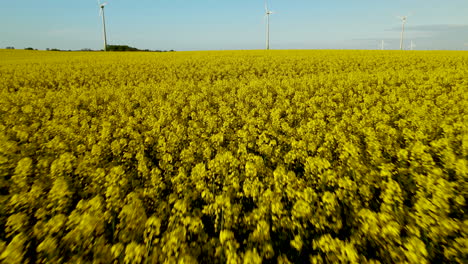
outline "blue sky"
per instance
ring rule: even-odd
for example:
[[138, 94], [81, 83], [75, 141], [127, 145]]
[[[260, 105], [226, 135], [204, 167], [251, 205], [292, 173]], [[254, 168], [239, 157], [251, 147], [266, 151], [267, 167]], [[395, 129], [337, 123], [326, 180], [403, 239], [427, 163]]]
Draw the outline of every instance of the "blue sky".
[[[405, 47], [408, 47], [411, 39], [416, 45], [416, 49], [453, 49], [468, 50], [468, 0], [297, 0], [269, 0], [271, 9], [276, 12], [271, 18], [271, 49], [379, 49], [382, 38], [386, 42], [386, 49], [398, 49], [401, 23], [395, 16], [409, 14], [413, 14], [408, 18]], [[247, 49], [262, 49], [265, 45], [264, 5], [263, 0], [119, 0], [109, 0], [105, 9], [109, 44], [124, 44], [142, 49], [209, 50]], [[32, 47], [40, 49], [54, 48], [75, 50], [85, 48], [100, 49], [102, 45], [102, 27], [96, 0], [0, 0], [0, 49], [10, 45], [19, 48]]]

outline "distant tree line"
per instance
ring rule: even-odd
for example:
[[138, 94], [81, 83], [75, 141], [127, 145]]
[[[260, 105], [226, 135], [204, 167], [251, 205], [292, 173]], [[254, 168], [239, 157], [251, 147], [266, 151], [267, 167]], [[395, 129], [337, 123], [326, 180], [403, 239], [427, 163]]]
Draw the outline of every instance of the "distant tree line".
[[[126, 51], [155, 52], [173, 52], [176, 50], [155, 50], [145, 49], [143, 50], [128, 46], [129, 45], [108, 45], [107, 47], [107, 51], [117, 51], [119, 52]], [[63, 50], [55, 48], [46, 48], [46, 51], [73, 51], [71, 50]], [[84, 48], [79, 51], [96, 51], [89, 48]], [[7, 46], [6, 49], [13, 50], [16, 48], [12, 46]], [[28, 47], [23, 50], [38, 50], [31, 47]]]
[[[7, 46], [7, 47], [4, 48], [10, 50], [15, 50], [15, 47], [11, 46]], [[28, 47], [23, 50], [38, 50], [31, 47]]]
[[107, 45], [107, 51], [140, 51], [137, 48], [131, 47], [127, 45]]
[[[137, 48], [128, 46], [129, 45], [107, 45], [107, 51], [137, 51], [154, 52], [166, 52], [168, 51], [158, 50], [151, 50], [147, 49], [141, 50]], [[169, 52], [173, 52], [175, 50], [169, 50]]]

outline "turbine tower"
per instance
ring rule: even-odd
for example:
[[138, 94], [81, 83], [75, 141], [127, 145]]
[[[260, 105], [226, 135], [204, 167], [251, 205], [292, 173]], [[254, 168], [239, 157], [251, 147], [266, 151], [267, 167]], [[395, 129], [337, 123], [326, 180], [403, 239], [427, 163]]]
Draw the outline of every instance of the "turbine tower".
[[413, 47], [417, 47], [416, 46], [412, 40], [411, 39], [410, 48], [412, 50], [415, 48]]
[[384, 50], [385, 43], [384, 40], [381, 40], [381, 50]]
[[97, 0], [98, 4], [98, 5], [100, 8], [100, 16], [102, 17], [103, 31], [104, 49], [104, 51], [107, 51], [107, 43], [106, 28], [105, 19], [104, 8], [106, 4], [107, 6], [107, 2], [101, 3], [100, 0]]
[[274, 14], [274, 12], [270, 11], [268, 8], [267, 0], [265, 0], [265, 9], [266, 27], [266, 50], [269, 50], [270, 46], [269, 44], [270, 40], [270, 22], [269, 18], [271, 14]]
[[400, 50], [403, 50], [403, 41], [404, 33], [405, 25], [407, 20], [407, 16], [401, 16], [403, 17], [399, 17], [402, 21], [402, 28], [400, 42]]

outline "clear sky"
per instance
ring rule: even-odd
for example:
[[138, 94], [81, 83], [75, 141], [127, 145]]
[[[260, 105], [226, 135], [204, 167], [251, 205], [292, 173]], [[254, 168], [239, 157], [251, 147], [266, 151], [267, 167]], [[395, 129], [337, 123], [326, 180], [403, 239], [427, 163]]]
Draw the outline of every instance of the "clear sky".
[[[271, 10], [277, 12], [271, 16], [271, 49], [379, 49], [381, 40], [385, 40], [385, 49], [399, 49], [399, 44], [401, 21], [395, 16], [410, 14], [407, 25], [405, 48], [413, 41], [417, 49], [453, 49], [468, 50], [468, 0], [269, 0]], [[265, 45], [265, 33], [264, 4], [263, 0], [109, 0], [105, 10], [109, 44], [124, 44], [142, 49], [209, 50], [250, 49], [262, 49]], [[41, 49], [54, 48], [75, 50], [84, 48], [99, 49], [103, 46], [101, 22], [97, 0], [0, 0], [0, 47], [13, 46], [18, 49], [28, 47]]]

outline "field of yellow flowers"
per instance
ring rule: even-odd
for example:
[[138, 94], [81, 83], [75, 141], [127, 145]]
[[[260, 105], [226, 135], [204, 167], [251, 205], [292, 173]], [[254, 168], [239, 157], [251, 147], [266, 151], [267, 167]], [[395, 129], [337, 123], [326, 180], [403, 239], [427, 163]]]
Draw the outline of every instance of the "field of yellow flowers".
[[0, 50], [0, 263], [382, 263], [462, 263], [468, 259], [468, 53], [441, 51], [221, 51], [160, 53], [62, 52]]

